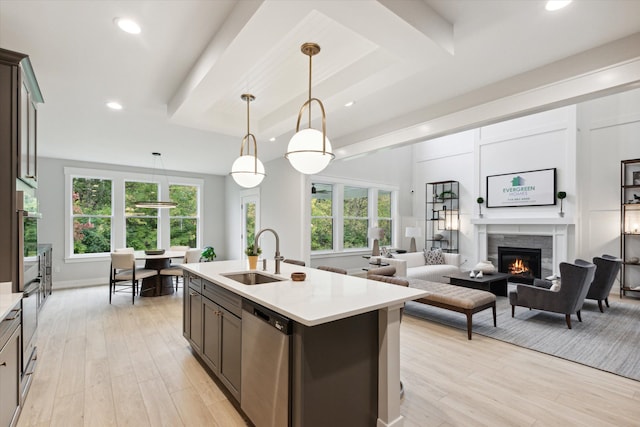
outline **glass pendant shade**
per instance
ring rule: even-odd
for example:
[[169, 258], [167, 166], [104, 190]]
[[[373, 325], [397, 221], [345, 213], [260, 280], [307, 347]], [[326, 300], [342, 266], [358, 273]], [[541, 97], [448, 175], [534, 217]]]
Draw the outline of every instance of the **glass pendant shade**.
[[[307, 101], [303, 105], [298, 114], [296, 132], [289, 142], [285, 157], [296, 170], [304, 174], [317, 174], [327, 167], [330, 162], [335, 156], [332, 152], [331, 144], [329, 140], [326, 136], [326, 115], [324, 107], [320, 100], [312, 97], [311, 89], [312, 73], [312, 57], [320, 52], [320, 46], [314, 43], [304, 43], [301, 47], [302, 53], [309, 56], [309, 83], [308, 90], [309, 96]], [[322, 132], [311, 128], [311, 107], [313, 102], [317, 103], [322, 115]], [[307, 108], [308, 116], [308, 128], [300, 131], [300, 124], [303, 113]]]
[[323, 152], [322, 132], [310, 128], [306, 128], [296, 133], [291, 139], [288, 145], [287, 152], [287, 158], [292, 166], [298, 171], [304, 174], [315, 174], [325, 169], [334, 157], [329, 139], [325, 137], [325, 148]]
[[241, 155], [233, 163], [231, 171], [231, 175], [237, 184], [245, 188], [251, 188], [260, 184], [265, 176], [265, 169], [263, 163], [253, 155]]
[[[245, 188], [251, 188], [260, 184], [266, 175], [264, 166], [258, 157], [257, 148], [257, 142], [255, 137], [250, 131], [250, 112], [249, 105], [251, 101], [255, 100], [254, 96], [250, 94], [242, 94], [241, 99], [247, 103], [247, 133], [244, 137], [241, 144], [240, 155], [233, 163], [230, 174], [237, 184]], [[253, 155], [249, 154], [251, 142], [253, 145]], [[245, 144], [247, 147], [247, 154], [244, 154]]]

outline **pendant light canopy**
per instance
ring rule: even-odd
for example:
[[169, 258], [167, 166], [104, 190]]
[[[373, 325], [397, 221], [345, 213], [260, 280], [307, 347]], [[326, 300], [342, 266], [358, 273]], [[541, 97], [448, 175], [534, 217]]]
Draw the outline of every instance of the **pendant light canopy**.
[[[301, 46], [302, 53], [309, 56], [309, 98], [303, 105], [299, 111], [296, 128], [296, 132], [289, 142], [287, 152], [285, 156], [290, 162], [293, 167], [300, 172], [306, 174], [316, 174], [326, 168], [330, 162], [335, 156], [332, 152], [331, 144], [329, 140], [326, 136], [326, 116], [324, 107], [321, 101], [316, 98], [312, 98], [311, 92], [312, 70], [312, 57], [320, 52], [320, 45], [313, 43], [306, 43]], [[322, 132], [311, 128], [311, 105], [312, 101], [318, 102], [322, 115]], [[306, 107], [308, 110], [308, 128], [301, 131], [300, 126], [301, 118]]]
[[[135, 207], [140, 208], [175, 208], [178, 204], [174, 202], [169, 200], [168, 201], [152, 200], [145, 200], [141, 201], [135, 201]], [[164, 167], [161, 157], [161, 153], [157, 152], [151, 152], [154, 157], [152, 182], [154, 180], [157, 159], [159, 159], [163, 172], [164, 177], [166, 182], [166, 188], [169, 189], [168, 181]]]
[[[251, 101], [255, 100], [254, 96], [250, 94], [242, 94], [241, 99], [247, 103], [247, 134], [243, 137], [241, 146], [240, 155], [234, 162], [230, 174], [238, 185], [247, 188], [255, 187], [261, 183], [265, 176], [265, 169], [262, 162], [258, 159], [256, 138], [250, 131], [249, 121], [250, 117], [249, 105]], [[250, 144], [250, 139], [253, 141], [254, 155], [249, 155], [250, 150], [247, 146], [247, 155], [244, 154], [245, 144]]]

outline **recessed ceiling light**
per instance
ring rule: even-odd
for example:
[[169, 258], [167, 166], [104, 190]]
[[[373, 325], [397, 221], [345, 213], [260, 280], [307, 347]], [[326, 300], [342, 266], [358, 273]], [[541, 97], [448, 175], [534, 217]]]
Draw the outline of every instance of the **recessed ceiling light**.
[[545, 7], [547, 11], [554, 11], [559, 10], [567, 6], [571, 3], [572, 0], [548, 0]]
[[343, 105], [346, 107], [350, 107], [354, 105], [355, 103], [355, 101], [350, 101], [345, 104]]
[[114, 21], [115, 23], [121, 30], [131, 34], [137, 34], [141, 33], [141, 29], [139, 25], [134, 21], [130, 19], [122, 18], [115, 18]]
[[271, 137], [269, 140], [271, 142], [273, 142], [277, 139], [275, 137]]
[[113, 101], [111, 101], [106, 103], [106, 106], [111, 109], [116, 110], [122, 110], [123, 108], [123, 107], [120, 103]]

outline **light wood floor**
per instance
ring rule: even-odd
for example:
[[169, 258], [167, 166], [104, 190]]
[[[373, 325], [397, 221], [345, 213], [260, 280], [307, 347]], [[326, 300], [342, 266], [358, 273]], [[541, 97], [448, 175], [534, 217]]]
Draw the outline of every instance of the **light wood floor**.
[[[80, 289], [55, 291], [41, 312], [38, 336], [38, 364], [35, 377], [18, 425], [61, 426], [244, 426], [245, 422], [215, 383], [195, 359], [182, 335], [182, 293], [171, 296], [138, 299], [133, 307], [125, 294], [114, 296], [114, 303], [109, 306], [107, 286]], [[402, 377], [406, 392], [402, 404], [405, 426], [640, 426], [640, 383], [580, 365], [477, 335], [469, 342], [465, 332], [404, 315], [401, 334]]]

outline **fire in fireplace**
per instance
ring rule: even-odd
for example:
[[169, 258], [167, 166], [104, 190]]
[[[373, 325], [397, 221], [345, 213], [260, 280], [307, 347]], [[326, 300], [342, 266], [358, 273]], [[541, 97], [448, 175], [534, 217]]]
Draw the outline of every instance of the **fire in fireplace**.
[[541, 277], [541, 249], [533, 248], [498, 247], [498, 271], [510, 274], [510, 281], [522, 283], [533, 283], [533, 279]]

